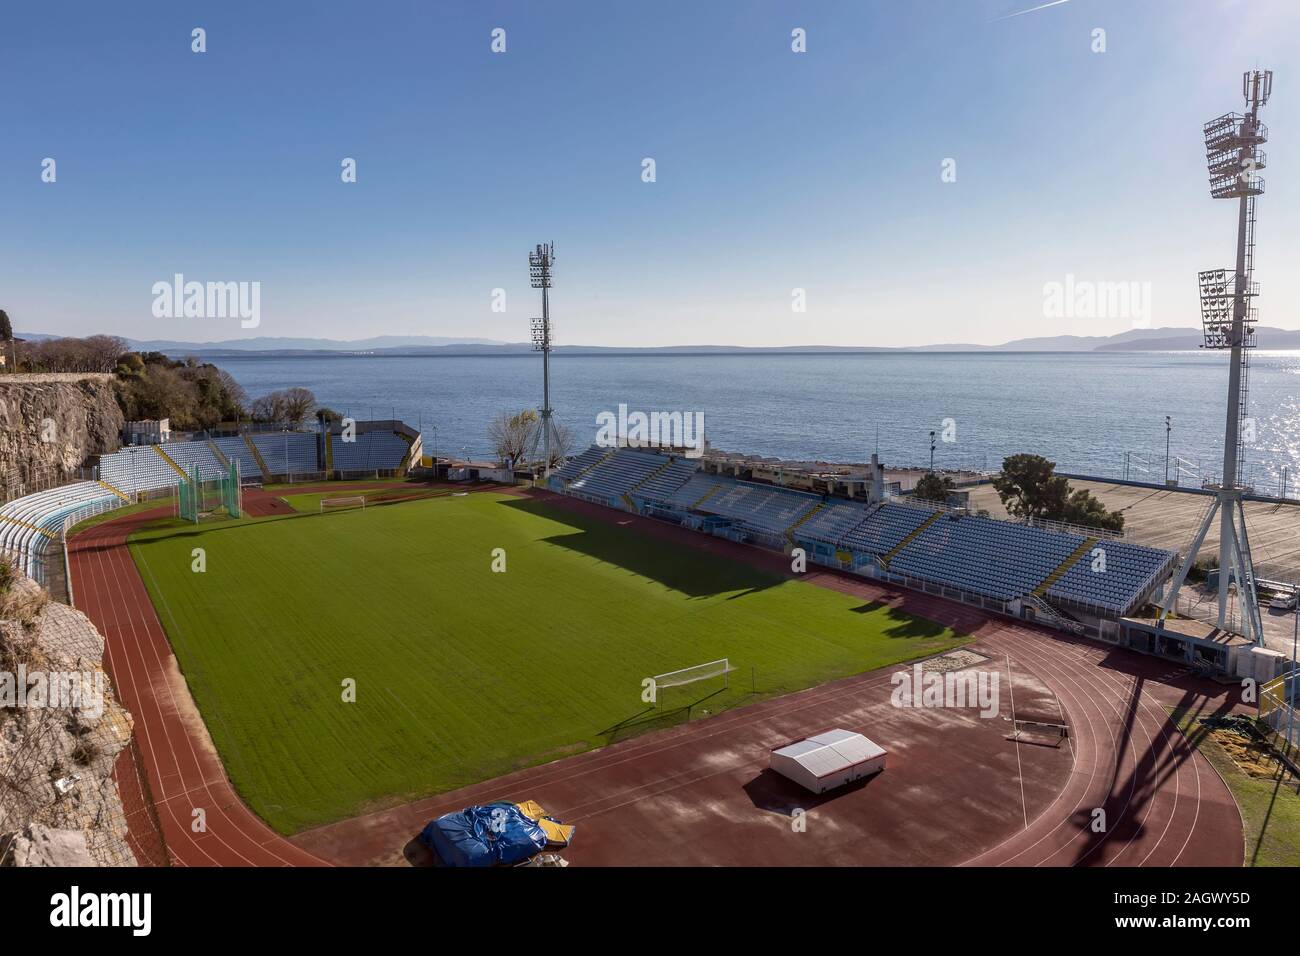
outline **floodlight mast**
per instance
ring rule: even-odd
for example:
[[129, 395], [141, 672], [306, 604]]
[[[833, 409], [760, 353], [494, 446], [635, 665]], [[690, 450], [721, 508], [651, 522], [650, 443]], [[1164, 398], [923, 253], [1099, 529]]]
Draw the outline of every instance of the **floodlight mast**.
[[1204, 348], [1230, 351], [1230, 360], [1222, 474], [1214, 502], [1208, 510], [1162, 606], [1161, 621], [1175, 606], [1177, 597], [1215, 516], [1219, 514], [1218, 626], [1226, 630], [1229, 583], [1235, 579], [1243, 613], [1242, 633], [1261, 645], [1263, 641], [1262, 622], [1242, 500], [1246, 488], [1241, 481], [1244, 420], [1247, 412], [1249, 356], [1256, 343], [1257, 310], [1251, 304], [1259, 289], [1253, 281], [1255, 198], [1264, 192], [1264, 182], [1256, 173], [1267, 161], [1259, 146], [1267, 140], [1267, 129], [1259, 120], [1259, 110], [1271, 96], [1273, 71], [1249, 71], [1243, 74], [1242, 91], [1248, 109], [1243, 117], [1231, 112], [1208, 122], [1203, 128], [1212, 199], [1239, 199], [1235, 270], [1212, 269], [1199, 273]]
[[553, 243], [537, 245], [529, 255], [530, 282], [532, 287], [542, 289], [542, 317], [530, 320], [533, 348], [543, 354], [543, 404], [540, 410], [543, 442], [543, 478], [550, 475], [553, 422], [549, 394], [549, 358], [551, 350], [551, 330], [549, 312], [549, 290], [552, 284], [551, 271], [555, 256]]

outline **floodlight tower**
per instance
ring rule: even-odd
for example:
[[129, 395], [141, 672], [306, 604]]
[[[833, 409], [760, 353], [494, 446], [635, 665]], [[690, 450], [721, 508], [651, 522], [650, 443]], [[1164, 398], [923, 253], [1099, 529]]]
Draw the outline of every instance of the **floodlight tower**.
[[1264, 192], [1264, 181], [1256, 173], [1265, 166], [1266, 156], [1258, 147], [1267, 140], [1267, 127], [1259, 122], [1258, 113], [1271, 94], [1273, 71], [1250, 71], [1243, 74], [1242, 92], [1247, 108], [1246, 114], [1228, 113], [1203, 125], [1212, 199], [1238, 199], [1236, 269], [1214, 269], [1199, 273], [1204, 348], [1230, 351], [1230, 359], [1222, 477], [1215, 498], [1196, 533], [1192, 545], [1161, 609], [1162, 621], [1172, 608], [1215, 516], [1219, 514], [1218, 626], [1226, 627], [1229, 581], [1235, 577], [1243, 618], [1242, 633], [1261, 645], [1264, 640], [1242, 498], [1244, 488], [1241, 472], [1248, 389], [1249, 353], [1256, 345], [1257, 310], [1252, 304], [1259, 286], [1252, 280], [1256, 197]]
[[549, 359], [552, 345], [549, 309], [549, 290], [552, 284], [551, 271], [555, 256], [553, 243], [537, 245], [529, 255], [530, 282], [532, 287], [542, 289], [542, 317], [530, 319], [533, 349], [543, 354], [543, 404], [540, 410], [544, 451], [543, 476], [548, 476], [550, 471], [553, 424], [549, 393]]

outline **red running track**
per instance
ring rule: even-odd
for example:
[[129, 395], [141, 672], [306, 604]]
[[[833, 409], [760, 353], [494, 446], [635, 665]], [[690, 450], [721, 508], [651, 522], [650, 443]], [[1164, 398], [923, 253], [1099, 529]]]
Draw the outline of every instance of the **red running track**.
[[[966, 861], [975, 865], [1241, 865], [1244, 850], [1240, 815], [1226, 784], [1169, 720], [1166, 705], [1214, 713], [1233, 708], [1227, 689], [1172, 670], [1175, 664], [993, 618], [961, 605], [821, 571], [807, 578], [974, 633], [978, 650], [1011, 657], [1055, 693], [1070, 722], [1073, 766], [1064, 787], [1027, 825]], [[319, 865], [323, 859], [273, 833], [239, 801], [221, 767], [125, 544], [129, 532], [166, 512], [162, 509], [97, 526], [69, 542], [79, 604], [106, 636], [106, 661], [123, 702], [135, 716], [138, 748], [172, 862], [187, 865]], [[818, 726], [874, 689], [883, 692], [888, 675], [877, 671], [556, 762], [390, 812], [399, 830], [470, 798], [523, 784], [591, 829], [599, 817], [604, 852], [576, 862], [616, 862], [620, 815], [644, 811], [657, 800], [736, 799], [729, 778], [743, 781], [753, 775], [755, 726], [776, 712], [805, 711]], [[364, 816], [294, 838], [337, 862], [349, 862], [349, 846], [378, 821]], [[654, 787], [632, 786], [620, 767], [663, 761], [675, 770]], [[701, 545], [699, 535], [623, 515], [619, 523], [648, 526], [644, 529]], [[722, 548], [734, 557], [771, 566], [768, 556], [740, 546]], [[207, 832], [194, 834], [190, 824], [195, 806], [207, 810]], [[698, 760], [711, 771], [698, 779], [685, 769]], [[581, 791], [545, 793], [548, 782]], [[1104, 829], [1092, 828], [1097, 808], [1105, 812]], [[385, 835], [375, 832], [387, 846], [401, 846]], [[708, 538], [709, 549], [727, 544]], [[128, 801], [139, 787], [123, 789]], [[141, 808], [127, 805], [133, 820]]]
[[[104, 523], [75, 536], [68, 545], [77, 603], [105, 636], [105, 663], [119, 698], [135, 719], [135, 740], [171, 864], [191, 866], [261, 866], [322, 865], [322, 861], [279, 836], [249, 810], [234, 792], [185, 684], [170, 645], [125, 543], [129, 532], [171, 512], [167, 507]], [[116, 767], [129, 820], [142, 820], [147, 809], [135, 804], [146, 797], [138, 783], [128, 749]], [[204, 811], [204, 828], [196, 833], [196, 809]]]
[[1074, 763], [1072, 774], [1057, 798], [1023, 830], [968, 862], [972, 865], [1205, 866], [1241, 866], [1244, 854], [1241, 816], [1231, 792], [1207, 759], [1193, 748], [1169, 717], [1166, 704], [1207, 714], [1232, 709], [1229, 689], [1172, 670], [1176, 665], [1091, 642], [1068, 639], [1032, 628], [1008, 623], [988, 643], [1020, 660], [1057, 694], [1070, 723]]

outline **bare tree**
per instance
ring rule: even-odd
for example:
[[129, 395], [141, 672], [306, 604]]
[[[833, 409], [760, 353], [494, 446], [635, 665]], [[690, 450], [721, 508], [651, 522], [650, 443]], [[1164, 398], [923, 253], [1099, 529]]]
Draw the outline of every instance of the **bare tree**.
[[259, 421], [270, 423], [283, 423], [286, 419], [283, 392], [275, 391], [254, 400], [251, 405], [251, 413], [253, 418]]
[[284, 413], [286, 422], [295, 427], [299, 426], [310, 417], [317, 405], [316, 398], [310, 390], [302, 387], [293, 387], [284, 391]]
[[487, 431], [496, 456], [500, 463], [517, 463], [521, 462], [532, 443], [539, 421], [537, 413], [529, 408], [514, 414], [501, 410], [489, 421]]
[[555, 467], [564, 461], [573, 450], [573, 438], [571, 430], [566, 426], [553, 421], [550, 467]]

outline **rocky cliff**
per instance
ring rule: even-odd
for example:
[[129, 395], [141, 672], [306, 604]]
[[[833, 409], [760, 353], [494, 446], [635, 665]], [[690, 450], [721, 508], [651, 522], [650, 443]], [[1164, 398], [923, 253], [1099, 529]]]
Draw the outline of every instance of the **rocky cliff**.
[[137, 863], [126, 841], [127, 822], [112, 774], [116, 756], [129, 743], [133, 720], [114, 697], [102, 664], [104, 640], [84, 614], [50, 600], [38, 586], [0, 562], [0, 866], [81, 865], [119, 866]]
[[7, 485], [10, 491], [35, 489], [68, 478], [88, 457], [117, 449], [124, 417], [116, 401], [112, 376], [0, 376], [0, 501]]

